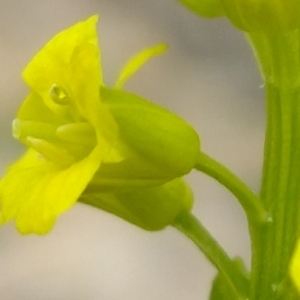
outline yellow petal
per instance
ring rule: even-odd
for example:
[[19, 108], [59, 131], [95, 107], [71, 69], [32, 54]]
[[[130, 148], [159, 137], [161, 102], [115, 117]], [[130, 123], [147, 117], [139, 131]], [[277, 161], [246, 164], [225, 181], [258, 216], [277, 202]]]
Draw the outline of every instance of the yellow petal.
[[167, 45], [165, 44], [160, 44], [153, 47], [151, 47], [147, 48], [140, 52], [128, 61], [122, 70], [116, 82], [115, 87], [119, 89], [121, 89], [128, 79], [142, 67], [148, 60], [157, 55], [164, 53], [167, 49]]
[[23, 102], [18, 112], [17, 117], [18, 119], [28, 121], [36, 121], [42, 123], [56, 124], [60, 124], [62, 122], [45, 104], [43, 100], [38, 94], [34, 93], [30, 93]]
[[36, 151], [30, 150], [17, 162], [11, 166], [7, 174], [0, 183], [0, 209], [0, 222], [3, 223], [15, 218], [18, 230], [23, 234], [34, 233], [42, 234], [48, 232], [54, 224], [56, 217], [71, 207], [78, 199], [100, 165], [99, 154], [100, 150], [97, 146], [89, 156], [67, 168], [63, 169], [59, 166], [46, 161], [40, 157]]
[[70, 61], [75, 49], [79, 46], [85, 43], [89, 43], [98, 46], [98, 41], [96, 28], [96, 24], [98, 20], [98, 16], [93, 16], [85, 21], [80, 22], [73, 26], [59, 33], [44, 46], [35, 56], [31, 61], [23, 73], [23, 77], [26, 83], [36, 92], [41, 95], [48, 93], [53, 83], [64, 86], [66, 80], [65, 75], [66, 68], [70, 62]]
[[[106, 157], [107, 154], [111, 152], [112, 145], [114, 145], [118, 137], [118, 127], [107, 106], [101, 103], [100, 87], [101, 83], [99, 79], [100, 77], [100, 72], [99, 65], [97, 62], [97, 57], [99, 57], [99, 49], [91, 44], [82, 44], [73, 52], [72, 61], [70, 65], [70, 81], [73, 85], [70, 89], [72, 94], [71, 97], [73, 104], [83, 117], [94, 126], [97, 135], [98, 141], [101, 146], [103, 157]], [[116, 160], [119, 161], [121, 156], [117, 155]]]

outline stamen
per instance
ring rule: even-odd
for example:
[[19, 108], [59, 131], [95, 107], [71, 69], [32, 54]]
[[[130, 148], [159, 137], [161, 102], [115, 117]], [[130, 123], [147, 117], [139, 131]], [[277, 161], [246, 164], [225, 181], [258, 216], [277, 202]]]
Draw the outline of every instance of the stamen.
[[27, 137], [26, 140], [28, 146], [31, 147], [37, 151], [44, 156], [44, 158], [53, 162], [61, 166], [68, 166], [74, 163], [75, 161], [74, 157], [73, 157], [62, 147], [57, 146], [48, 142], [44, 140], [31, 137]]
[[69, 99], [67, 91], [62, 87], [56, 84], [53, 84], [50, 89], [50, 96], [55, 103], [61, 105], [65, 105], [69, 104]]
[[95, 146], [97, 142], [97, 139], [96, 134], [94, 129], [89, 123], [85, 122], [82, 122], [78, 123], [71, 123], [63, 125], [57, 128], [57, 129], [56, 133], [58, 137], [67, 142], [70, 143], [78, 144], [86, 146]]
[[32, 121], [24, 121], [19, 119], [15, 119], [13, 122], [12, 127], [13, 135], [15, 138], [20, 140], [24, 142], [28, 136], [34, 137], [35, 138], [47, 140], [49, 142], [58, 142], [60, 141], [56, 134], [56, 130], [58, 126], [59, 125], [38, 122]]

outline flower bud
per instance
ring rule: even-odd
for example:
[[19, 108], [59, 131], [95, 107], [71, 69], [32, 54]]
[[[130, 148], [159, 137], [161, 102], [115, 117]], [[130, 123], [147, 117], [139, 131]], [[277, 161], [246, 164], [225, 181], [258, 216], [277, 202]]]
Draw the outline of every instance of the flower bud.
[[271, 32], [275, 33], [279, 31], [293, 30], [300, 27], [300, 2], [297, 0], [202, 0], [178, 0], [182, 3], [198, 14], [204, 17], [212, 17], [227, 16], [234, 25], [243, 31], [252, 32]]
[[267, 31], [274, 32], [297, 29], [300, 25], [300, 2], [297, 0], [221, 0], [225, 12], [227, 16], [235, 26], [245, 31], [254, 32]]
[[224, 12], [221, 4], [221, 0], [200, 0], [202, 1], [196, 0], [178, 0], [178, 1], [186, 6], [193, 11], [201, 16], [210, 18], [217, 17], [224, 15]]

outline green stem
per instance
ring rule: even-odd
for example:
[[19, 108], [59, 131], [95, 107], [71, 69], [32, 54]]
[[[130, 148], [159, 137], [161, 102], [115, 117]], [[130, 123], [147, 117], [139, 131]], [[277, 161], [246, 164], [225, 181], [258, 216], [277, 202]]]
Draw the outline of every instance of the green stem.
[[227, 281], [239, 297], [239, 299], [248, 299], [249, 287], [249, 280], [244, 273], [239, 270], [236, 265], [229, 257], [226, 253], [217, 242], [209, 233], [206, 229], [191, 213], [187, 212], [182, 212], [175, 220], [173, 226], [183, 233], [186, 236], [191, 239], [217, 269], [223, 274]]
[[251, 232], [252, 248], [252, 258], [251, 299], [259, 300], [270, 299], [299, 299], [288, 277], [289, 262], [299, 233], [300, 215], [300, 108], [300, 47], [299, 30], [272, 35], [249, 33], [249, 38], [259, 61], [266, 85], [267, 97], [267, 126], [265, 146], [265, 154], [261, 194], [261, 198], [266, 208], [272, 214], [273, 222], [267, 225], [258, 224]]
[[270, 217], [264, 208], [259, 197], [255, 195], [253, 191], [245, 184], [235, 175], [229, 170], [218, 162], [206, 154], [202, 152], [199, 156], [195, 169], [204, 173], [215, 179], [228, 189], [238, 200], [240, 204], [243, 208], [248, 218], [250, 224], [265, 223], [270, 221]]

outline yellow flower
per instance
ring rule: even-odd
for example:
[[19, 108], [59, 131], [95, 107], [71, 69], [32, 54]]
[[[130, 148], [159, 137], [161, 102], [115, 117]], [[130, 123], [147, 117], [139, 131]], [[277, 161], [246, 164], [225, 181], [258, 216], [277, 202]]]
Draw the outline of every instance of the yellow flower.
[[[13, 124], [13, 135], [24, 143], [29, 149], [23, 157], [10, 167], [6, 175], [0, 183], [0, 224], [15, 218], [18, 230], [24, 234], [33, 232], [42, 234], [48, 232], [55, 223], [56, 217], [68, 209], [81, 197], [85, 190], [94, 198], [107, 199], [103, 195], [99, 197], [100, 193], [119, 193], [121, 199], [128, 191], [133, 198], [135, 189], [161, 185], [153, 192], [149, 191], [148, 195], [156, 195], [158, 190], [174, 199], [173, 190], [186, 190], [185, 185], [177, 180], [165, 187], [164, 184], [189, 172], [194, 165], [199, 151], [199, 139], [193, 129], [181, 119], [167, 111], [136, 96], [119, 90], [127, 79], [151, 57], [164, 51], [166, 47], [161, 45], [144, 50], [129, 62], [121, 73], [115, 89], [105, 88], [102, 81], [100, 58], [96, 27], [98, 16], [93, 16], [85, 21], [80, 22], [55, 36], [32, 60], [23, 73], [23, 78], [31, 90], [21, 107]], [[190, 193], [184, 191], [189, 200], [183, 199], [173, 205], [186, 209], [191, 204], [177, 205], [181, 201], [192, 203]], [[170, 215], [174, 215], [174, 209], [170, 207]], [[115, 213], [122, 216], [119, 208]], [[85, 197], [85, 202], [90, 203], [89, 199]], [[98, 207], [104, 206], [98, 203]]]
[[114, 152], [112, 147], [117, 137], [117, 127], [113, 119], [106, 109], [99, 100], [99, 87], [101, 83], [100, 59], [96, 28], [97, 17], [95, 16], [84, 22], [79, 23], [55, 36], [33, 59], [22, 74], [24, 79], [31, 89], [31, 92], [24, 102], [13, 125], [14, 129], [14, 135], [31, 148], [23, 158], [10, 168], [8, 173], [1, 183], [1, 212], [0, 219], [2, 223], [16, 217], [17, 228], [23, 233], [35, 232], [42, 233], [49, 231], [53, 225], [57, 215], [69, 208], [78, 198], [92, 178], [103, 161], [118, 161], [122, 158]]

